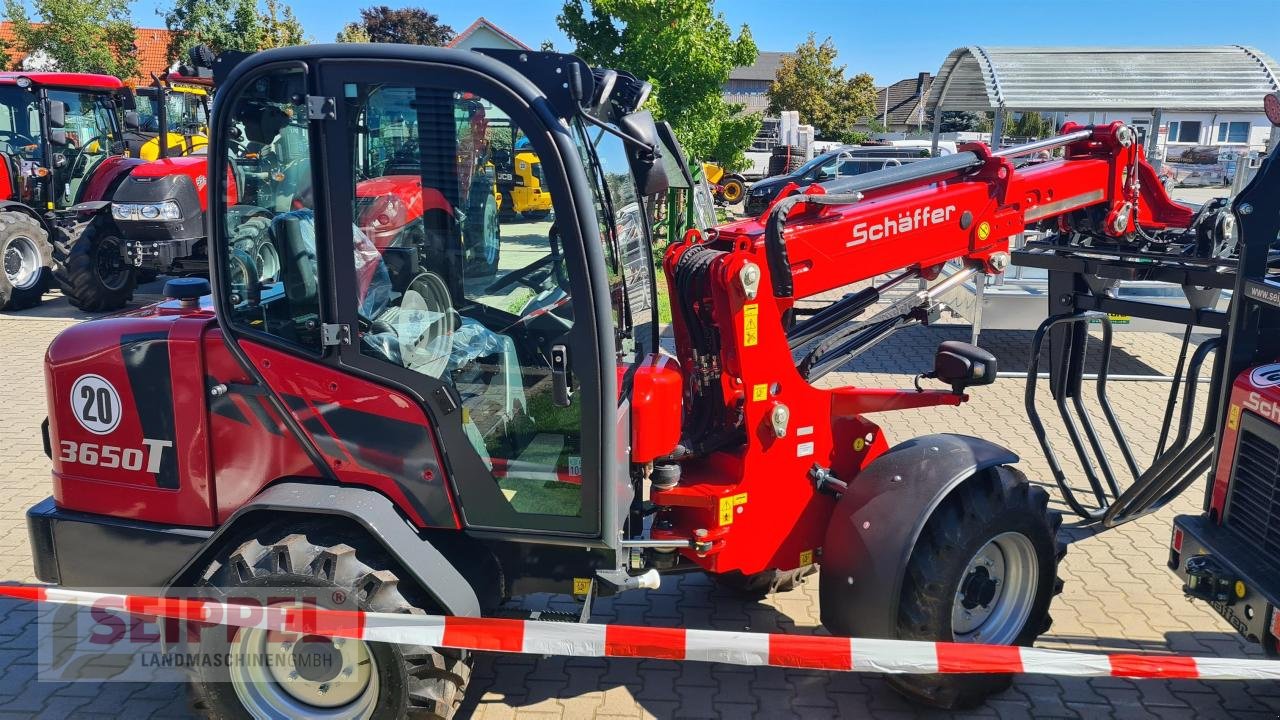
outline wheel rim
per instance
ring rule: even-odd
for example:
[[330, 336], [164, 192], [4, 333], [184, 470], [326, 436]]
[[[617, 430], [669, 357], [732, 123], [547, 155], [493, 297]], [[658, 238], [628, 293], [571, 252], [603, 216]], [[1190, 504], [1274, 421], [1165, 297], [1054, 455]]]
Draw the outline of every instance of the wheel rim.
[[979, 549], [969, 562], [956, 589], [952, 615], [952, 633], [956, 642], [978, 642], [996, 644], [1012, 644], [1021, 633], [1033, 609], [1039, 578], [1039, 561], [1032, 542], [1025, 535], [1015, 532], [1005, 532], [990, 540]]
[[287, 718], [364, 719], [372, 717], [378, 698], [379, 686], [376, 660], [365, 642], [352, 639], [332, 638], [251, 628], [239, 628], [230, 645], [230, 676], [236, 695], [250, 715], [256, 718]]
[[261, 243], [256, 251], [260, 282], [273, 282], [280, 272], [281, 266], [279, 255], [275, 247], [270, 241]]
[[35, 243], [31, 238], [24, 236], [18, 236], [11, 239], [5, 250], [3, 259], [4, 271], [9, 283], [14, 289], [21, 290], [29, 289], [38, 284], [42, 267], [40, 260], [40, 254]]
[[103, 284], [110, 290], [120, 290], [126, 285], [131, 268], [126, 264], [119, 241], [113, 237], [103, 238], [98, 244], [95, 261], [95, 267], [98, 275]]
[[738, 201], [741, 197], [742, 193], [742, 189], [741, 185], [735, 182], [731, 182], [725, 185], [722, 192], [725, 200], [732, 203]]

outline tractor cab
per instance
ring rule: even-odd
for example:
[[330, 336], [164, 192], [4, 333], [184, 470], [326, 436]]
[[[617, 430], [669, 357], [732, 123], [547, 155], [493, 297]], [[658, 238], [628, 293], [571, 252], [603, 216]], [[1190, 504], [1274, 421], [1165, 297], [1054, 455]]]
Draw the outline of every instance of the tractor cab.
[[[276, 348], [313, 362], [369, 377], [418, 399], [447, 449], [467, 526], [595, 537], [625, 516], [632, 498], [629, 485], [612, 476], [626, 439], [626, 390], [638, 361], [656, 349], [650, 219], [657, 194], [665, 190], [653, 121], [634, 107], [645, 95], [638, 82], [625, 106], [578, 59], [556, 54], [526, 54], [525, 58], [413, 51], [378, 60], [379, 48], [339, 46], [319, 64], [290, 61], [289, 51], [232, 71], [214, 114], [214, 153], [229, 153], [233, 162], [211, 166], [215, 294], [221, 322], [241, 344]], [[494, 175], [494, 148], [538, 158], [546, 200], [544, 210], [513, 218], [497, 211], [501, 193]], [[638, 181], [628, 147], [641, 145], [645, 126], [652, 141]], [[264, 272], [264, 258], [279, 258], [279, 274]]]
[[8, 183], [6, 197], [43, 210], [63, 209], [79, 202], [86, 182], [106, 157], [123, 154], [117, 113], [124, 87], [119, 80], [108, 76], [59, 73], [0, 73], [0, 153], [4, 158], [4, 169]]
[[125, 112], [125, 126], [132, 156], [150, 160], [176, 155], [185, 155], [203, 152], [207, 145], [210, 97], [209, 82], [202, 78], [191, 78], [166, 74], [163, 78], [157, 77], [151, 86], [137, 89], [136, 94], [141, 101], [135, 110]]

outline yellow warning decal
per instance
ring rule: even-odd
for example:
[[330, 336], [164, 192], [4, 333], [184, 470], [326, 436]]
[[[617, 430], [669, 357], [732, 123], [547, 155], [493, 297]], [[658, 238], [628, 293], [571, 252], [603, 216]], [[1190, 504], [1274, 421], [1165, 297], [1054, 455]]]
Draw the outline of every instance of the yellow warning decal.
[[984, 221], [979, 224], [977, 231], [978, 239], [983, 241], [987, 240], [991, 232], [991, 227], [989, 223]]
[[743, 345], [747, 347], [752, 347], [758, 344], [758, 320], [759, 308], [757, 303], [744, 305], [743, 312], [744, 319], [743, 336]]
[[1227, 424], [1229, 429], [1234, 430], [1238, 430], [1241, 413], [1241, 406], [1233, 404], [1229, 407], [1229, 412]]
[[768, 397], [768, 384], [757, 384], [753, 386], [752, 395], [752, 400], [757, 402], [766, 400]]
[[733, 496], [720, 497], [718, 509], [719, 525], [722, 526], [733, 523], [735, 512], [735, 507], [743, 505], [747, 502], [748, 497], [747, 493], [740, 493]]
[[855, 451], [860, 452], [866, 447], [866, 442], [863, 438], [859, 437], [854, 440], [853, 446]]
[[814, 550], [803, 550], [799, 556], [799, 565], [801, 567], [813, 564], [814, 560]]
[[573, 595], [588, 595], [591, 590], [591, 582], [590, 578], [579, 578], [575, 577], [573, 580]]

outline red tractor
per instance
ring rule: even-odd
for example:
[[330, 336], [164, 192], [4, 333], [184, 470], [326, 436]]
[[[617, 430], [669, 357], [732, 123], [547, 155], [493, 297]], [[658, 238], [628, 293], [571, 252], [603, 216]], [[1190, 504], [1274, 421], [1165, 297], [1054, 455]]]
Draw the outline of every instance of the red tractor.
[[56, 264], [58, 279], [76, 285], [90, 278], [112, 277], [123, 269], [123, 255], [93, 254], [85, 250], [94, 241], [93, 232], [81, 242], [93, 216], [138, 161], [127, 158], [119, 118], [121, 108], [132, 104], [130, 93], [116, 77], [89, 74], [37, 72], [28, 73], [0, 72], [0, 253], [5, 271], [0, 274], [0, 308], [19, 309], [37, 305], [48, 288]]
[[[208, 157], [202, 149], [195, 154], [161, 158], [137, 167], [113, 195], [112, 217], [135, 274], [153, 277], [160, 274], [208, 276], [210, 258], [204, 223], [208, 204]], [[233, 248], [251, 255], [263, 283], [278, 279], [281, 260], [275, 245], [267, 240], [267, 224], [275, 214], [303, 206], [298, 199], [299, 176], [309, 173], [310, 158], [299, 153], [299, 133], [305, 134], [306, 120], [270, 104], [246, 104], [229, 128], [225, 147], [235, 190], [254, 197], [256, 204], [236, 208], [245, 216]], [[360, 223], [378, 246], [424, 247], [427, 242], [442, 242], [441, 232], [453, 220], [454, 208], [436, 189], [423, 187], [416, 171], [415, 148], [407, 144], [402, 118], [412, 112], [403, 93], [390, 89], [375, 95], [366, 111], [385, 126], [372, 128], [356, 173], [371, 179], [358, 181], [356, 195], [362, 199]], [[455, 121], [476, 126], [469, 133], [484, 141], [460, 150], [457, 159], [460, 182], [469, 189], [458, 208], [471, 216], [497, 213], [484, 110], [477, 104], [459, 106]], [[472, 276], [492, 278], [498, 267], [499, 223], [493, 219], [468, 224], [461, 240]], [[95, 309], [116, 309], [128, 302], [134, 282], [133, 277], [120, 291], [93, 304]], [[163, 129], [159, 141], [166, 142]]]
[[[666, 251], [663, 265], [675, 315], [676, 356], [659, 348], [651, 222], [672, 168], [689, 167], [670, 131], [639, 109], [650, 87], [628, 75], [555, 53], [449, 50], [399, 45], [313, 45], [265, 52], [219, 67], [210, 156], [229, 157], [234, 135], [289, 161], [260, 177], [214, 162], [207, 183], [210, 279], [170, 280], [171, 301], [65, 330], [48, 348], [47, 379], [54, 493], [27, 513], [37, 575], [67, 586], [128, 586], [239, 597], [261, 590], [283, 605], [301, 588], [336, 607], [475, 616], [510, 611], [512, 600], [545, 591], [590, 597], [657, 585], [663, 573], [702, 571], [743, 592], [783, 590], [820, 567], [822, 621], [834, 634], [1030, 645], [1047, 627], [1063, 547], [1046, 491], [1027, 482], [1012, 451], [961, 433], [891, 441], [872, 419], [879, 411], [960, 405], [968, 389], [995, 380], [995, 358], [971, 344], [945, 342], [921, 375], [941, 385], [934, 389], [820, 388], [814, 382], [898, 328], [936, 319], [945, 296], [967, 278], [1005, 268], [1010, 238], [1030, 224], [1056, 219], [1067, 237], [1126, 242], [1187, 237], [1193, 213], [1166, 198], [1127, 126], [1069, 128], [1060, 138], [995, 153], [976, 143], [955, 154], [782, 194], [761, 217], [687, 234]], [[266, 656], [293, 657], [292, 640], [220, 629], [183, 641], [236, 662], [197, 670], [191, 687], [213, 715], [452, 716], [469, 679], [468, 653], [430, 647], [309, 639], [306, 648], [335, 658], [334, 673], [244, 670]], [[479, 112], [519, 128], [538, 157], [554, 206], [549, 218], [505, 226], [475, 200], [480, 164], [459, 163], [487, 141]], [[971, 705], [1009, 685], [1008, 676], [895, 676], [894, 684], [915, 699], [945, 708]], [[922, 279], [938, 281], [868, 320], [858, 321], [888, 287]], [[814, 310], [798, 301], [895, 271], [891, 279]], [[239, 242], [264, 237], [281, 262], [273, 276]], [[1062, 147], [1061, 159], [1015, 168], [1013, 157]], [[501, 252], [472, 252], [467, 237], [500, 241]], [[939, 280], [949, 261], [961, 269]]]

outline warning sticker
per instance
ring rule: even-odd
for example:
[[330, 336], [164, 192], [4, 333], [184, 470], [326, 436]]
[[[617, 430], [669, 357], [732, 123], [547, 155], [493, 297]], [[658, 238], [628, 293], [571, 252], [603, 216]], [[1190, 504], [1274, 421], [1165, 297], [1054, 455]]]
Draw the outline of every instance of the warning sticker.
[[980, 223], [977, 229], [977, 233], [978, 239], [983, 241], [987, 240], [991, 232], [991, 225], [985, 221]]
[[752, 303], [744, 306], [743, 311], [744, 322], [743, 333], [743, 345], [747, 347], [755, 346], [758, 342], [758, 317], [759, 309], [758, 304]]
[[813, 564], [814, 558], [814, 550], [804, 550], [799, 555], [799, 566], [803, 567], [804, 566]]
[[579, 578], [575, 577], [573, 580], [573, 595], [586, 595], [590, 593], [591, 587], [591, 580], [588, 578]]
[[757, 402], [766, 400], [768, 397], [768, 384], [757, 384], [753, 386], [752, 393], [752, 400]]
[[732, 523], [734, 519], [735, 509], [743, 505], [747, 502], [748, 497], [747, 493], [739, 493], [739, 494], [720, 498], [718, 510], [719, 525], [724, 526]]
[[1238, 430], [1241, 413], [1241, 406], [1232, 404], [1229, 409], [1229, 413], [1227, 421], [1227, 425], [1230, 430]]
[[804, 457], [813, 455], [815, 446], [813, 442], [805, 442], [797, 445], [797, 457]]

